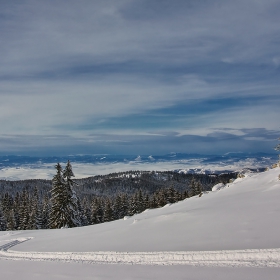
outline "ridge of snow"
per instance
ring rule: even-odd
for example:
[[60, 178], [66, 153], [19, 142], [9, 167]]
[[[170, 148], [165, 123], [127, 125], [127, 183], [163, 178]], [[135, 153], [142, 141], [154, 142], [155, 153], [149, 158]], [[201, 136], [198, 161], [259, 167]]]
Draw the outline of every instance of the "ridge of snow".
[[187, 265], [200, 266], [243, 267], [280, 267], [280, 248], [274, 249], [234, 250], [206, 251], [183, 251], [171, 252], [173, 251], [161, 252], [22, 252], [7, 250], [10, 248], [18, 244], [26, 241], [31, 238], [20, 238], [0, 246], [0, 259], [11, 260], [47, 261], [70, 262], [76, 262], [94, 264], [124, 264], [159, 265]]

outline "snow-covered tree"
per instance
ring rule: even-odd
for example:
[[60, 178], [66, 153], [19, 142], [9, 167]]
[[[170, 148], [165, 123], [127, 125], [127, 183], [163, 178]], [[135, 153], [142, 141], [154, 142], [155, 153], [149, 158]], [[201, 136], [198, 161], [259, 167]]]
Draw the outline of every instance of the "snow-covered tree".
[[80, 216], [78, 208], [78, 198], [75, 191], [74, 191], [73, 187], [76, 183], [71, 179], [71, 177], [75, 177], [72, 168], [70, 161], [68, 159], [68, 161], [65, 168], [63, 172], [63, 175], [67, 192], [67, 196], [66, 196], [68, 204], [70, 217], [71, 219], [70, 223], [70, 227], [74, 227], [81, 226]]
[[70, 178], [74, 176], [70, 162], [68, 161], [64, 171], [59, 163], [56, 166], [57, 173], [53, 178], [52, 183], [51, 198], [51, 202], [50, 225], [51, 228], [72, 227], [80, 226], [80, 222], [78, 210], [77, 199], [76, 193], [73, 189], [74, 181]]

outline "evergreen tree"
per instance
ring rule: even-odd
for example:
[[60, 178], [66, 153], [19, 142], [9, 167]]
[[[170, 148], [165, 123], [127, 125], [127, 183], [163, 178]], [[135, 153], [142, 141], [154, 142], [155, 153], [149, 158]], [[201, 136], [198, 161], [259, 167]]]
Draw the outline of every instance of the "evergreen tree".
[[136, 195], [137, 207], [137, 213], [140, 213], [144, 211], [145, 209], [145, 205], [143, 196], [141, 188]]
[[9, 213], [7, 220], [7, 230], [14, 230], [15, 228], [15, 223], [14, 212], [12, 209]]
[[128, 196], [127, 194], [122, 194], [121, 199], [122, 204], [121, 205], [121, 217], [127, 216], [128, 214], [129, 205]]
[[22, 194], [21, 197], [21, 204], [19, 210], [19, 229], [24, 230], [28, 229], [29, 221], [29, 197], [26, 189], [24, 189]]
[[50, 216], [50, 228], [73, 227], [80, 226], [80, 221], [78, 212], [77, 197], [75, 192], [73, 189], [74, 181], [70, 178], [74, 176], [69, 160], [64, 171], [59, 163], [56, 166], [57, 173], [53, 178], [52, 182], [51, 199], [51, 204], [52, 206]]
[[171, 187], [169, 187], [167, 191], [167, 199], [168, 203], [174, 203], [175, 201], [175, 190], [173, 186]]
[[157, 198], [156, 194], [153, 194], [151, 201], [150, 199], [149, 207], [152, 209], [157, 208]]
[[138, 205], [137, 200], [137, 196], [136, 194], [134, 195], [130, 198], [130, 200], [128, 214], [131, 216], [135, 215], [136, 214], [137, 214], [138, 207], [137, 203]]
[[115, 199], [115, 201], [113, 207], [113, 218], [116, 220], [121, 219], [119, 218], [123, 217], [122, 208], [122, 200], [121, 195], [117, 195]]
[[87, 226], [89, 224], [88, 221], [87, 216], [86, 216], [84, 208], [80, 202], [79, 198], [77, 201], [77, 202], [79, 217], [81, 225], [82, 226]]
[[35, 187], [33, 191], [32, 197], [31, 197], [29, 205], [29, 222], [28, 229], [37, 229], [37, 223], [36, 218], [38, 210], [38, 207], [39, 199], [37, 187]]
[[19, 229], [20, 219], [19, 213], [20, 207], [20, 196], [19, 192], [17, 192], [14, 200], [14, 208], [13, 206], [14, 213], [15, 225], [15, 229]]
[[68, 203], [68, 207], [71, 220], [69, 222], [70, 227], [74, 227], [81, 226], [80, 213], [79, 214], [78, 203], [78, 198], [75, 191], [74, 191], [73, 187], [76, 183], [71, 179], [71, 177], [75, 177], [73, 171], [72, 172], [72, 167], [69, 160], [68, 161], [65, 168], [63, 172], [63, 177], [64, 177], [67, 194], [66, 197]]
[[90, 225], [92, 224], [91, 215], [91, 211], [88, 200], [85, 197], [82, 202], [82, 206], [84, 218], [86, 221], [86, 225]]
[[150, 207], [150, 203], [149, 196], [147, 193], [144, 199], [144, 210], [148, 209]]
[[41, 202], [39, 202], [37, 206], [37, 208], [35, 216], [35, 223], [36, 227], [34, 228], [39, 229], [45, 228], [42, 226], [44, 226], [43, 223], [43, 207]]
[[163, 190], [162, 190], [158, 192], [157, 195], [157, 207], [162, 207], [166, 205], [167, 203], [164, 192]]
[[50, 208], [48, 195], [45, 195], [45, 196], [42, 203], [42, 227], [40, 228], [45, 229], [49, 228], [49, 220]]
[[185, 190], [182, 195], [182, 200], [190, 197], [189, 192], [186, 190]]
[[104, 214], [104, 222], [108, 222], [113, 220], [113, 212], [110, 199], [106, 199], [105, 203]]
[[3, 212], [2, 209], [1, 204], [0, 207], [0, 231], [5, 231], [7, 227], [7, 225], [5, 217]]
[[103, 219], [104, 213], [102, 204], [101, 199], [95, 198], [92, 203], [91, 208], [92, 216], [91, 221], [92, 219], [92, 224], [94, 224], [103, 223]]

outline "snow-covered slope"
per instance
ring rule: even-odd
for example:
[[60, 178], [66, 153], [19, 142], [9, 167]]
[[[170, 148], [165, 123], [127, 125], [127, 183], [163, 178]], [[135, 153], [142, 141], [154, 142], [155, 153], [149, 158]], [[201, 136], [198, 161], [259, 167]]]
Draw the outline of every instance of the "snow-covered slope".
[[[121, 220], [87, 227], [58, 230], [26, 231], [9, 233], [16, 237], [35, 237], [29, 241], [17, 246], [15, 250], [26, 251], [73, 251], [77, 252], [90, 251], [150, 251], [207, 250], [250, 249], [273, 248], [280, 247], [280, 227], [277, 222], [280, 209], [280, 182], [277, 177], [280, 169], [274, 169], [263, 173], [249, 174], [244, 178], [240, 178], [220, 191], [210, 192], [199, 197], [193, 197], [178, 203], [152, 210], [148, 210], [125, 220]], [[7, 239], [8, 235], [1, 238]]]
[[[280, 236], [279, 214], [280, 210], [280, 183], [278, 176], [280, 169], [276, 168], [263, 173], [249, 174], [218, 190], [204, 194], [200, 197], [193, 197], [172, 205], [167, 205], [160, 209], [148, 210], [138, 215], [122, 220], [87, 227], [70, 229], [11, 232], [0, 232], [0, 245], [4, 249], [5, 244], [18, 240], [17, 243], [26, 240], [11, 249], [15, 251], [2, 252], [2, 259], [21, 259], [36, 258], [42, 260], [50, 258], [57, 261], [78, 258], [77, 260], [90, 260], [94, 263], [98, 263], [95, 252], [99, 251], [101, 262], [115, 263], [126, 259], [128, 264], [132, 260], [128, 255], [140, 257], [142, 262], [137, 261], [133, 263], [158, 263], [146, 261], [154, 254], [154, 259], [162, 259], [166, 258], [166, 262], [161, 264], [175, 264], [170, 261], [183, 253], [183, 260], [194, 259], [198, 262], [188, 263], [197, 265], [201, 264], [210, 265], [208, 259], [212, 260], [211, 265], [226, 265], [222, 260], [226, 258], [229, 266], [234, 266], [236, 260], [251, 261], [249, 266], [280, 266]], [[265, 262], [272, 258], [274, 263]], [[119, 254], [117, 259], [111, 256]], [[235, 251], [230, 250], [239, 250], [240, 255]], [[107, 253], [114, 251], [122, 253]], [[261, 262], [255, 262], [258, 257]], [[41, 259], [38, 252], [42, 252]], [[31, 251], [36, 253], [32, 256]], [[86, 254], [80, 252], [91, 252]]]

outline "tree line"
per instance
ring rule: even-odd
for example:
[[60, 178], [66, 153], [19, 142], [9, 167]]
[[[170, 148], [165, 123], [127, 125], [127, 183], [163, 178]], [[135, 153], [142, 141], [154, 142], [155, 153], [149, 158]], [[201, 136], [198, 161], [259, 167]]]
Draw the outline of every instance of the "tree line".
[[71, 178], [75, 176], [69, 161], [63, 170], [59, 162], [56, 166], [56, 173], [52, 181], [52, 189], [42, 197], [40, 197], [38, 188], [29, 189], [25, 188], [20, 192], [19, 191], [13, 196], [7, 192], [1, 196], [0, 203], [0, 231], [8, 230], [47, 229], [51, 228], [72, 227], [92, 225], [115, 220], [143, 212], [147, 209], [159, 208], [169, 203], [174, 203], [195, 195], [202, 195], [203, 185], [198, 181], [192, 178], [185, 190], [179, 191], [171, 185], [168, 187], [158, 189], [152, 193], [146, 192], [140, 188], [131, 195], [124, 193], [119, 193], [112, 197], [106, 196], [99, 196], [79, 198], [74, 189], [78, 184]]

